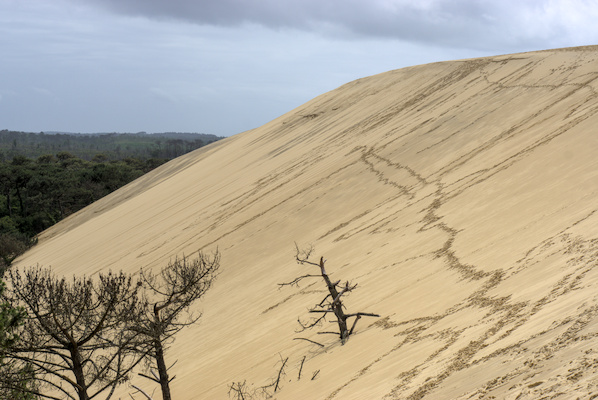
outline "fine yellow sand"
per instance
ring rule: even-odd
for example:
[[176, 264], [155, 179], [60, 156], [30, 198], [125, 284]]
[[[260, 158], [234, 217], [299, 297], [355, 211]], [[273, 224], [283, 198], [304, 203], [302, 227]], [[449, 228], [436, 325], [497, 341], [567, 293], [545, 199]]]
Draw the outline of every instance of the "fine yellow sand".
[[[598, 47], [583, 47], [438, 63], [401, 69], [354, 81], [323, 95], [257, 129], [231, 137], [173, 161], [90, 206], [40, 235], [39, 244], [18, 260], [17, 265], [50, 265], [58, 274], [94, 274], [102, 270], [138, 271], [140, 267], [160, 267], [177, 255], [219, 249], [222, 255], [222, 274], [198, 308], [204, 312], [199, 324], [180, 333], [167, 356], [175, 361], [173, 388], [175, 399], [226, 399], [230, 382], [245, 381], [254, 388], [272, 383], [283, 359], [289, 358], [277, 399], [483, 399], [594, 398], [598, 390]], [[333, 280], [349, 280], [360, 285], [345, 301], [349, 312], [363, 311], [381, 314], [380, 318], [363, 318], [344, 347], [335, 337], [311, 331], [296, 335], [297, 317], [307, 318], [306, 309], [322, 299], [325, 287], [317, 280], [279, 289], [277, 284], [314, 270], [294, 263], [294, 244], [315, 246], [316, 257], [323, 256]], [[156, 387], [136, 376], [132, 381], [150, 392]], [[130, 386], [122, 386], [116, 398], [129, 398]], [[324, 348], [295, 338], [303, 337], [324, 343]]]

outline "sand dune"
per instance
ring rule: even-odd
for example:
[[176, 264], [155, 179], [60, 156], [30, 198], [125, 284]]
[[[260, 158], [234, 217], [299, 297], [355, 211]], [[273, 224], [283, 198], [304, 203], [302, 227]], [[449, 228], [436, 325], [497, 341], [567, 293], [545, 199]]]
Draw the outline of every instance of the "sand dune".
[[[134, 272], [143, 266], [161, 267], [176, 255], [218, 248], [222, 254], [222, 274], [200, 306], [203, 316], [199, 325], [181, 333], [167, 357], [177, 360], [173, 390], [176, 399], [227, 399], [228, 383], [245, 380], [256, 387], [268, 384], [276, 377], [281, 358], [289, 358], [278, 399], [482, 399], [595, 398], [598, 390], [598, 47], [583, 47], [438, 63], [397, 70], [354, 81], [323, 95], [261, 127], [224, 140], [173, 161], [85, 209], [42, 234], [38, 245], [18, 260], [18, 265], [51, 265], [59, 274], [91, 274], [108, 269]], [[335, 337], [308, 332], [302, 336], [324, 343], [324, 348], [296, 339], [297, 317], [306, 315], [307, 308], [320, 300], [325, 289], [319, 281], [279, 289], [277, 284], [296, 277], [308, 268], [294, 263], [294, 244], [315, 246], [316, 256], [324, 256], [333, 279], [350, 280], [360, 285], [345, 301], [349, 310], [376, 312], [381, 318], [363, 318], [344, 347]], [[119, 396], [126, 399], [131, 389], [123, 386]], [[151, 389], [143, 378], [132, 381]]]

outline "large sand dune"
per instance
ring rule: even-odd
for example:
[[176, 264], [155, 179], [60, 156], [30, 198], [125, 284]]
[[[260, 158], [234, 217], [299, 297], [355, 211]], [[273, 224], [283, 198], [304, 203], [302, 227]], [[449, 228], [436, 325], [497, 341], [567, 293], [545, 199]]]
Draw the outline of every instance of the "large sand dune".
[[[276, 378], [281, 357], [289, 360], [278, 399], [483, 399], [594, 398], [598, 395], [598, 47], [584, 47], [438, 63], [397, 70], [354, 81], [321, 96], [259, 128], [229, 138], [175, 160], [74, 215], [41, 235], [38, 245], [18, 260], [18, 266], [45, 264], [61, 274], [91, 274], [108, 269], [135, 272], [141, 267], [165, 265], [173, 256], [217, 249], [222, 253], [222, 273], [200, 306], [203, 316], [199, 325], [180, 333], [167, 358], [177, 360], [173, 390], [176, 399], [227, 399], [228, 383], [245, 380], [258, 388]], [[348, 279], [360, 285], [346, 300], [348, 310], [376, 312], [381, 318], [363, 318], [344, 347], [332, 336], [303, 333], [303, 337], [323, 342], [324, 348], [296, 339], [297, 318], [322, 297], [324, 286], [315, 280], [296, 288], [277, 286], [307, 270], [294, 262], [294, 244], [315, 246], [316, 256], [324, 256], [333, 279]], [[152, 390], [145, 379], [135, 377], [133, 382]], [[124, 399], [132, 389], [123, 386], [119, 396]], [[301, 379], [297, 376], [305, 355]]]

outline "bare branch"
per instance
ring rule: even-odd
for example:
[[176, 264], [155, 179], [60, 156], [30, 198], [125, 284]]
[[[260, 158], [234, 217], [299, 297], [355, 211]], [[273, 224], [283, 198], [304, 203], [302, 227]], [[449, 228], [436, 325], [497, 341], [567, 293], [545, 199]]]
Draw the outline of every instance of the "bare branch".
[[350, 336], [353, 332], [356, 325], [358, 321], [361, 317], [361, 315], [357, 315], [349, 332], [349, 334]]
[[246, 381], [241, 382], [234, 382], [229, 385], [229, 389], [228, 393], [229, 397], [233, 396], [237, 400], [250, 400], [255, 392], [256, 391], [249, 391], [249, 387], [247, 386]]
[[326, 347], [322, 344], [309, 339], [305, 338], [295, 338], [292, 340], [304, 340], [317, 345], [321, 347]]
[[311, 380], [315, 380], [318, 375], [320, 371], [319, 369], [315, 371], [314, 371], [313, 375], [311, 379]]
[[281, 367], [279, 370], [274, 389], [274, 391], [275, 393], [278, 389], [280, 385], [280, 380], [283, 375], [284, 377], [284, 369], [288, 360], [288, 356], [282, 363]]
[[135, 385], [131, 385], [132, 387], [142, 394], [149, 400], [153, 400], [151, 396], [147, 394], [147, 393], [137, 386]]
[[347, 314], [346, 317], [348, 318], [356, 316], [365, 316], [376, 317], [380, 317], [380, 315], [378, 314], [373, 313], [357, 312], [359, 313]]
[[306, 324], [302, 323], [300, 319], [298, 318], [297, 320], [301, 328], [298, 332], [298, 333], [311, 328], [318, 325], [324, 320], [325, 320], [326, 314], [323, 314], [322, 316], [316, 319], [313, 319], [310, 323]]
[[298, 380], [302, 379], [301, 378], [301, 375], [304, 363], [306, 359], [306, 356], [304, 356], [301, 362], [300, 368], [298, 374]]
[[317, 278], [321, 276], [319, 275], [306, 274], [296, 278], [289, 282], [280, 283], [278, 284], [280, 287], [287, 286], [298, 286], [298, 284], [301, 280], [314, 277]]
[[[153, 377], [142, 373], [138, 373], [138, 375], [153, 381], [157, 383], [160, 383], [159, 379]], [[153, 371], [152, 372], [153, 374]]]

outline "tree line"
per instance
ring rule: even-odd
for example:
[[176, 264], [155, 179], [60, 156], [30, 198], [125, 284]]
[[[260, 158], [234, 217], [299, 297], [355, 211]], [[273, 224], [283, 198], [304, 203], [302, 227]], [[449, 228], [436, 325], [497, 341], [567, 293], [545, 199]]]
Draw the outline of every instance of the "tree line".
[[116, 133], [86, 134], [31, 132], [10, 131], [5, 129], [0, 131], [0, 161], [7, 161], [16, 156], [22, 156], [34, 158], [48, 154], [54, 154], [65, 151], [90, 162], [99, 152], [108, 160], [117, 160], [129, 157], [147, 159], [147, 158], [172, 159], [218, 140], [222, 138], [211, 134], [170, 132], [149, 134], [144, 132], [134, 133]]

